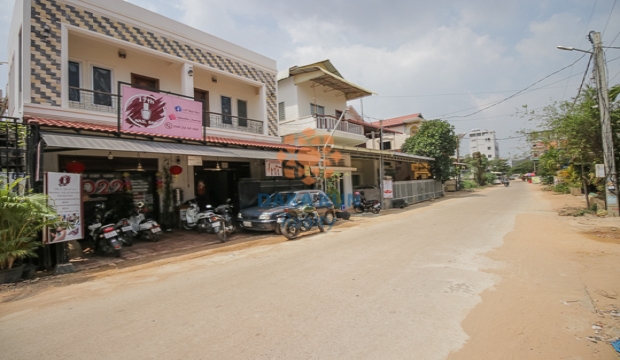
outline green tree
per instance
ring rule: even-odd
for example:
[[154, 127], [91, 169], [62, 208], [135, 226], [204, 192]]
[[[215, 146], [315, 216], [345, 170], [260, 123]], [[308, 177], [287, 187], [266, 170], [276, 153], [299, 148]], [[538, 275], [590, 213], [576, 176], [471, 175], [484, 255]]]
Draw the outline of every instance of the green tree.
[[533, 161], [528, 159], [529, 160], [524, 160], [519, 162], [512, 167], [510, 171], [511, 174], [522, 174], [522, 175], [527, 173], [534, 172], [534, 163]]
[[422, 156], [433, 157], [435, 160], [430, 163], [432, 176], [437, 180], [442, 182], [449, 179], [454, 172], [453, 160], [452, 157], [456, 150], [457, 144], [454, 127], [444, 120], [435, 119], [437, 120], [429, 120], [424, 122], [417, 133], [406, 140], [402, 147], [403, 152]]
[[468, 154], [463, 160], [467, 165], [469, 170], [473, 173], [475, 182], [481, 187], [487, 183], [486, 179], [485, 174], [488, 170], [489, 165], [489, 161], [487, 157], [483, 155], [478, 152], [475, 152], [473, 157]]
[[489, 170], [495, 172], [508, 173], [510, 169], [510, 165], [509, 165], [507, 160], [505, 159], [498, 158], [490, 160], [488, 166]]

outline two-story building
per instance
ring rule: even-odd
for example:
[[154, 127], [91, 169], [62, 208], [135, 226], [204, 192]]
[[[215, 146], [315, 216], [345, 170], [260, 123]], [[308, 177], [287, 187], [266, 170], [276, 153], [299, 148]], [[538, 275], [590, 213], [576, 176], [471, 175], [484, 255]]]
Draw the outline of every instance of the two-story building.
[[[379, 137], [380, 127], [378, 122], [366, 122], [356, 110], [346, 103], [351, 100], [370, 96], [374, 93], [345, 79], [328, 59], [314, 64], [293, 67], [278, 73], [278, 100], [280, 133], [286, 143], [317, 148], [317, 160], [310, 164], [304, 164], [309, 170], [309, 176], [313, 175], [320, 178], [321, 167], [330, 172], [338, 172], [344, 175], [337, 185], [338, 190], [345, 201], [345, 206], [349, 205], [355, 190], [365, 190], [369, 198], [379, 198], [381, 179], [410, 180], [428, 177], [427, 167], [417, 168], [420, 163], [426, 164], [434, 159], [402, 153], [394, 150], [383, 150], [368, 148], [367, 143]], [[392, 137], [402, 133], [386, 126], [383, 131], [384, 135]], [[319, 188], [324, 188], [324, 184], [319, 183]], [[384, 175], [379, 175], [382, 167]], [[383, 158], [383, 168], [380, 163]]]
[[383, 145], [381, 148], [379, 143], [380, 139], [377, 138], [368, 140], [367, 146], [368, 148], [390, 150], [400, 150], [407, 139], [417, 133], [420, 127], [425, 120], [421, 113], [412, 114], [393, 118], [386, 119], [382, 121], [375, 121], [374, 124], [378, 126], [381, 124], [384, 130], [383, 137]]
[[276, 81], [276, 62], [272, 59], [121, 0], [17, 0], [15, 6], [8, 44], [9, 77], [8, 92], [8, 116], [22, 120], [30, 126], [38, 143], [38, 156], [30, 165], [32, 178], [40, 182], [43, 172], [80, 171], [83, 175], [85, 192], [92, 199], [109, 196], [130, 187], [135, 201], [144, 201], [157, 215], [161, 207], [162, 169], [173, 167], [176, 174], [172, 186], [187, 199], [196, 198], [202, 203], [221, 204], [229, 197], [239, 201], [239, 181], [245, 178], [266, 179], [266, 162], [277, 161], [279, 151], [297, 148], [282, 143], [279, 132]]

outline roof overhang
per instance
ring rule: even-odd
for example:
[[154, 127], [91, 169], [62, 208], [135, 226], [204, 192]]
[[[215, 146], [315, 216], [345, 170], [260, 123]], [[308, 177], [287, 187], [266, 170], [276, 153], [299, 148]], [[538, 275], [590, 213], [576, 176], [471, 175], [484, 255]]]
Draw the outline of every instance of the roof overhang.
[[313, 66], [309, 67], [294, 67], [289, 70], [289, 75], [294, 77], [294, 83], [297, 85], [310, 81], [326, 87], [343, 93], [347, 100], [352, 100], [376, 94], [373, 92], [346, 80], [318, 66]]
[[168, 142], [143, 141], [131, 139], [121, 139], [110, 137], [82, 136], [54, 133], [42, 133], [41, 136], [48, 148], [77, 150], [75, 149], [91, 150], [122, 151], [167, 154], [218, 157], [246, 158], [257, 159], [277, 159], [278, 151], [270, 151], [229, 148], [184, 144]]

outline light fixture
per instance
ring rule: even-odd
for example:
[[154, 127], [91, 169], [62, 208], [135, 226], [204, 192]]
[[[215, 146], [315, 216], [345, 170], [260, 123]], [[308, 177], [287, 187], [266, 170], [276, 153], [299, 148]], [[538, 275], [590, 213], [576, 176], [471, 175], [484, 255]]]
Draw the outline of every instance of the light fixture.
[[43, 28], [43, 36], [47, 38], [48, 37], [49, 37], [51, 33], [51, 29], [48, 25], [44, 25]]
[[177, 156], [176, 159], [176, 164], [180, 164], [181, 163], [181, 159], [180, 156]]
[[110, 151], [107, 157], [109, 161], [110, 160], [113, 160], [114, 158], [114, 157], [111, 151]]
[[193, 68], [194, 67], [190, 67], [188, 71], [188, 74], [190, 77], [193, 76], [194, 73]]
[[216, 165], [215, 171], [221, 171], [220, 165], [218, 161]]
[[138, 151], [138, 165], [136, 169], [136, 171], [140, 172], [144, 172], [145, 171], [141, 163], [140, 155]]
[[216, 76], [212, 76], [211, 79], [213, 83], [217, 83], [217, 77]]
[[118, 54], [119, 58], [126, 58], [126, 54], [127, 55], [125, 50], [121, 49], [119, 49]]

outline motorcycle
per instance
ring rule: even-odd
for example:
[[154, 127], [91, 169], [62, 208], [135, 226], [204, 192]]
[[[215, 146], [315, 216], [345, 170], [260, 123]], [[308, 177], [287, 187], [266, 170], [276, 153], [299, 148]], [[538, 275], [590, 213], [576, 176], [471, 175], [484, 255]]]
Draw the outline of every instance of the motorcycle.
[[510, 183], [508, 179], [505, 179], [503, 182], [504, 186], [507, 187], [508, 187]]
[[289, 240], [295, 239], [299, 235], [301, 231], [309, 231], [315, 226], [317, 226], [320, 232], [324, 232], [325, 230], [322, 220], [317, 211], [316, 207], [309, 205], [304, 205], [298, 202], [298, 207], [294, 208], [285, 208], [284, 213], [277, 216], [277, 224], [278, 228], [277, 230]]
[[226, 231], [227, 235], [231, 235], [236, 231], [237, 227], [235, 221], [236, 221], [233, 216], [233, 210], [232, 212], [233, 207], [232, 202], [230, 198], [226, 199], [226, 203], [219, 206], [215, 209], [215, 213], [221, 215], [224, 220], [224, 224]]
[[161, 227], [154, 219], [147, 219], [143, 211], [145, 204], [142, 202], [138, 202], [134, 212], [129, 219], [125, 218], [120, 220], [115, 226], [127, 237], [130, 237], [132, 243], [134, 239], [139, 238], [155, 242], [159, 241], [159, 237], [162, 233]]
[[355, 197], [353, 202], [353, 206], [356, 213], [362, 213], [368, 211], [372, 211], [372, 213], [377, 214], [381, 211], [381, 203], [377, 200], [366, 200], [364, 197], [364, 192], [362, 191], [360, 192], [355, 192]]
[[197, 203], [193, 200], [189, 200], [187, 203], [189, 204], [189, 208], [185, 212], [185, 218], [182, 222], [183, 229], [190, 230], [195, 229], [199, 232], [204, 231], [208, 233], [215, 233], [222, 242], [227, 242], [227, 235], [232, 232], [226, 231], [230, 229], [224, 216], [215, 213], [215, 212], [211, 205], [206, 205], [205, 210], [201, 212]]
[[121, 256], [122, 243], [124, 242], [115, 229], [115, 223], [110, 223], [103, 226], [103, 221], [111, 213], [101, 214], [105, 210], [105, 206], [103, 203], [95, 204], [95, 214], [94, 221], [90, 224], [87, 227], [95, 251], [105, 254], [113, 254], [116, 258]]

